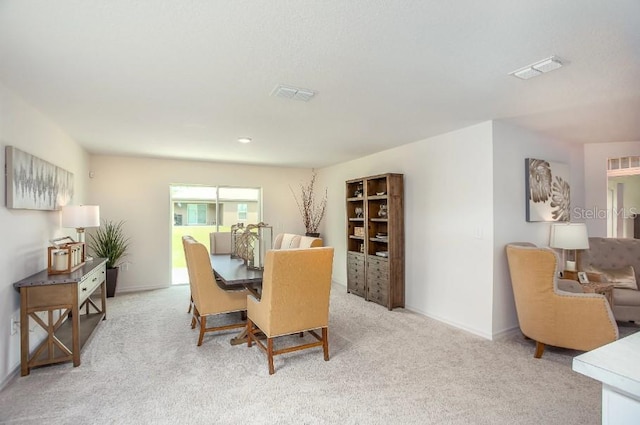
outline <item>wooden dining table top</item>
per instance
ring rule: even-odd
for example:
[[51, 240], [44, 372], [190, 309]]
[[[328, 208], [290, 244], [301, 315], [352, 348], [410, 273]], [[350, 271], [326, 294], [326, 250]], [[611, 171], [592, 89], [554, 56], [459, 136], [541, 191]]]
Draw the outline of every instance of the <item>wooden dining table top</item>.
[[210, 254], [210, 259], [212, 267], [218, 283], [223, 289], [230, 290], [244, 289], [242, 288], [253, 289], [260, 288], [262, 283], [263, 271], [251, 269], [247, 267], [242, 259], [233, 258], [228, 254]]

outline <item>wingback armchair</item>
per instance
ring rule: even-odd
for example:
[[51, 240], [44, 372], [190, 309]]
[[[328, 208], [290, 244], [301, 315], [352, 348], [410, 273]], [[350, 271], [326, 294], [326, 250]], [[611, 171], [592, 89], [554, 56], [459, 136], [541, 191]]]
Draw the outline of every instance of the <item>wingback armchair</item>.
[[[325, 361], [329, 360], [328, 331], [329, 303], [334, 248], [330, 247], [320, 247], [312, 249], [269, 250], [266, 254], [261, 300], [249, 295], [247, 302], [247, 343], [250, 348], [254, 340], [267, 354], [270, 375], [274, 373], [273, 356], [293, 351], [322, 346]], [[306, 331], [318, 341], [277, 350], [273, 349], [273, 338], [291, 334], [301, 334]], [[256, 336], [260, 330], [268, 337], [266, 347]], [[316, 333], [316, 329], [321, 329], [322, 337]]]
[[568, 292], [558, 289], [557, 267], [558, 255], [552, 249], [508, 244], [506, 249], [518, 320], [522, 333], [536, 342], [535, 358], [540, 358], [544, 351], [545, 345], [555, 346], [584, 351], [588, 351], [616, 340], [618, 336], [618, 329], [610, 307], [605, 297], [599, 294], [579, 293]]

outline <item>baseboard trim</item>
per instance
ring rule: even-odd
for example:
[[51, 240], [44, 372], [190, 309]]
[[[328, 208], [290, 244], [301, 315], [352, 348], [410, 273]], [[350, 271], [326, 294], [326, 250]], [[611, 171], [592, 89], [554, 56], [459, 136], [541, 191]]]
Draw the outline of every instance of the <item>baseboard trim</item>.
[[14, 368], [0, 383], [0, 392], [6, 388], [9, 384], [19, 377], [20, 371], [20, 363], [18, 363]]
[[134, 287], [130, 287], [118, 288], [116, 291], [116, 296], [121, 293], [138, 292], [153, 290], [161, 289], [165, 289], [172, 286], [173, 285], [145, 285], [143, 286], [137, 285]]

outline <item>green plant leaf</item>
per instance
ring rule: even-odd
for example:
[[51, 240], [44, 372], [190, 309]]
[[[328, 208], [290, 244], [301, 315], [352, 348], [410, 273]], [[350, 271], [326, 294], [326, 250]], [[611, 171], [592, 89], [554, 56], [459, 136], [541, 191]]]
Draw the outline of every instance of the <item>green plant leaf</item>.
[[103, 225], [96, 230], [95, 234], [89, 234], [90, 241], [88, 245], [95, 257], [107, 258], [106, 268], [112, 268], [116, 267], [120, 264], [120, 260], [127, 255], [127, 251], [129, 247], [129, 238], [124, 235], [123, 225], [124, 221], [115, 222], [107, 220], [103, 220]]

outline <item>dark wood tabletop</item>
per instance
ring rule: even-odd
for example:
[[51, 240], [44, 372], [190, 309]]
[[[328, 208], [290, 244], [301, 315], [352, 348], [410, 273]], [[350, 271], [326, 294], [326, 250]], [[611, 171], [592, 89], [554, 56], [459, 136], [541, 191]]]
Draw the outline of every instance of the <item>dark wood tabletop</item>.
[[210, 254], [211, 265], [214, 271], [218, 283], [223, 289], [228, 290], [248, 289], [255, 295], [259, 294], [255, 291], [260, 288], [262, 283], [263, 271], [250, 269], [246, 267], [243, 260], [233, 258], [228, 254]]

